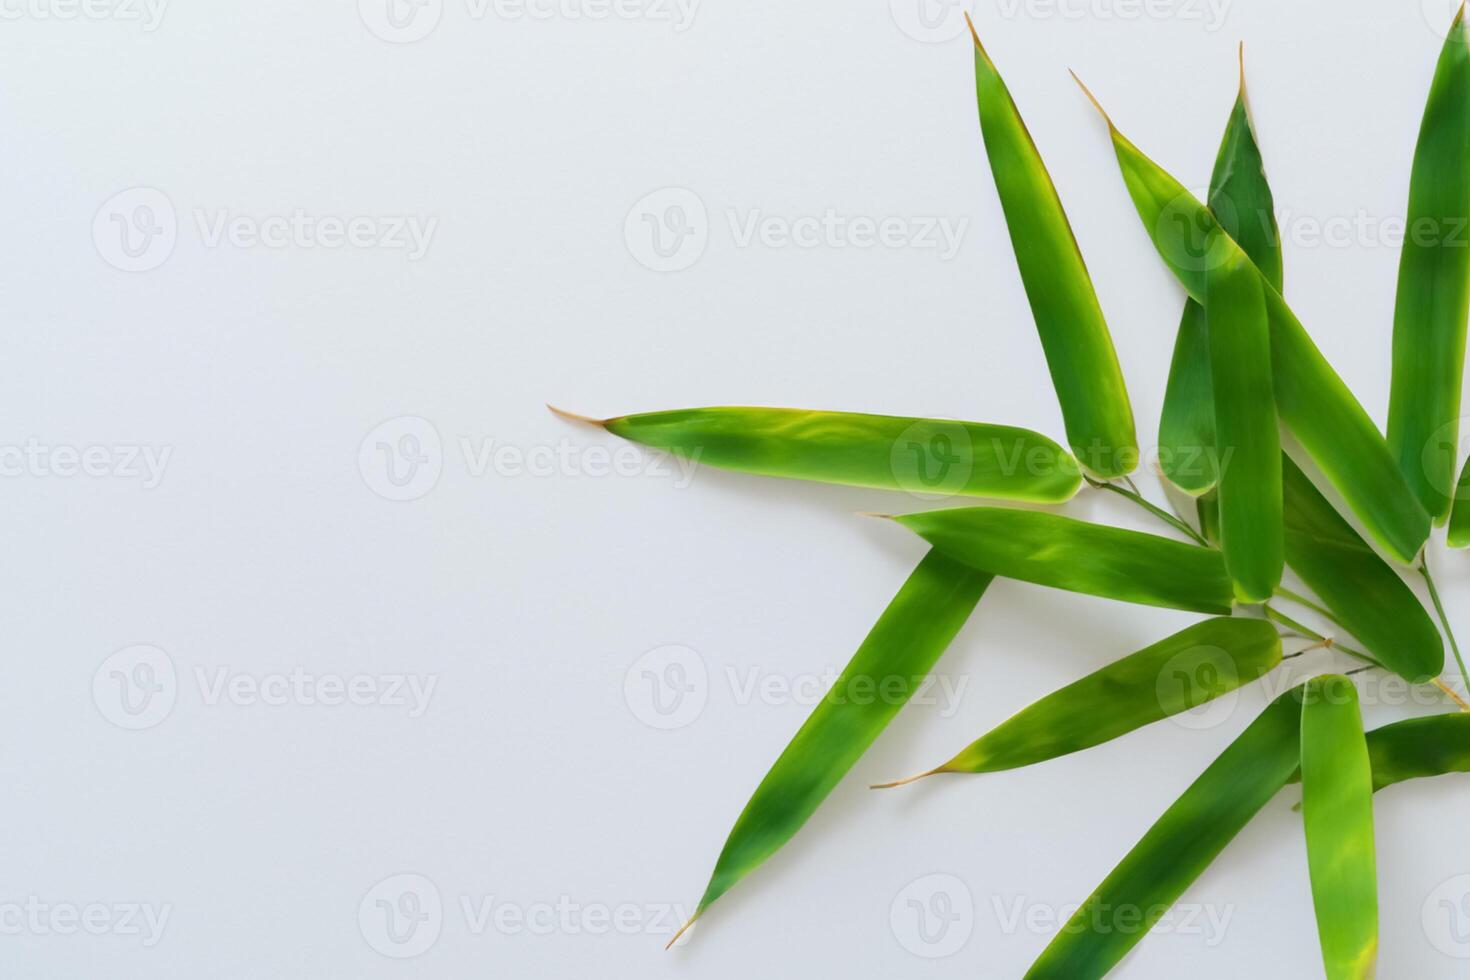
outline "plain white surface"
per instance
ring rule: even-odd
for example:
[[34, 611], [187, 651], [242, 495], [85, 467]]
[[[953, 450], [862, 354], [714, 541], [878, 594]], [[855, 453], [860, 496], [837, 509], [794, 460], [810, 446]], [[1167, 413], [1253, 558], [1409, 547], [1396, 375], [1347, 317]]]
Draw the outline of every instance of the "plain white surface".
[[[1089, 752], [1020, 772], [870, 794], [865, 784], [931, 765], [1034, 698], [1192, 619], [999, 582], [941, 665], [958, 698], [908, 708], [790, 846], [712, 909], [687, 946], [662, 952], [678, 909], [692, 907], [734, 816], [807, 712], [817, 679], [842, 665], [924, 549], [915, 539], [854, 512], [923, 505], [879, 493], [654, 468], [604, 435], [551, 418], [543, 401], [598, 415], [733, 402], [990, 419], [1063, 433], [977, 132], [969, 49], [954, 6], [698, 3], [626, 0], [616, 7], [431, 0], [390, 22], [384, 2], [169, 4], [155, 23], [140, 3], [19, 0], [0, 6], [0, 162], [6, 175], [0, 444], [38, 449], [0, 482], [8, 677], [0, 692], [0, 960], [8, 977], [885, 977], [1021, 975], [1055, 927], [1266, 699], [1254, 688], [1205, 728], [1165, 723]], [[1412, 147], [1448, 7], [1348, 2], [1007, 0], [975, 14], [1057, 182], [1113, 329], [1145, 445], [1152, 439], [1181, 299], [1133, 216], [1098, 120], [1065, 74], [1075, 67], [1139, 145], [1192, 186], [1203, 186], [1235, 91], [1235, 44], [1245, 38], [1254, 113], [1287, 235], [1287, 295], [1333, 364], [1382, 423], [1397, 252], [1378, 234], [1403, 213]], [[1284, 792], [1185, 897], [1218, 920], [1146, 938], [1119, 977], [1320, 976], [1300, 828]], [[1470, 802], [1455, 779], [1399, 787], [1378, 800], [1384, 977], [1462, 976], [1470, 955]], [[701, 704], [658, 728], [641, 668], [680, 663]], [[1464, 554], [1440, 559], [1452, 612], [1469, 632]], [[690, 231], [686, 251], [658, 256], [644, 214]], [[1134, 514], [1086, 494], [1068, 512], [1146, 528]], [[897, 245], [858, 246], [851, 221], [891, 219]], [[954, 255], [913, 243], [925, 224], [963, 230]], [[952, 917], [920, 934], [910, 901]], [[1370, 725], [1429, 709], [1371, 706]]]

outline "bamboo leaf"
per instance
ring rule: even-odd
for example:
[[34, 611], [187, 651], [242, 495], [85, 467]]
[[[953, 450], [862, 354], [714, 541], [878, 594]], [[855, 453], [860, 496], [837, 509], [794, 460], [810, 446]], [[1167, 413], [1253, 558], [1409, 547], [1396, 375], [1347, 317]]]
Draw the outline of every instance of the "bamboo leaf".
[[1073, 497], [1082, 482], [1077, 462], [1065, 449], [1039, 433], [1011, 426], [919, 418], [775, 408], [711, 407], [631, 415], [605, 420], [588, 420], [627, 440], [669, 451], [689, 465], [705, 464], [752, 474], [909, 492], [918, 495], [964, 495], [1043, 503], [1061, 503]]
[[1452, 773], [1470, 773], [1470, 714], [1456, 712], [1406, 720], [1381, 727], [1366, 734], [1373, 775], [1374, 792], [1411, 779], [1432, 777]]
[[1258, 679], [1282, 663], [1281, 635], [1265, 620], [1223, 617], [1206, 620], [1121, 659], [1033, 703], [929, 773], [990, 773], [1023, 767], [1099, 745], [1154, 722], [1185, 712]]
[[1027, 980], [1097, 980], [1114, 968], [1248, 822], [1279, 791], [1299, 764], [1300, 688], [1295, 688], [1273, 701], [1158, 820], [1060, 931], [1026, 975]]
[[1381, 663], [1415, 684], [1439, 675], [1444, 666], [1444, 644], [1437, 626], [1407, 584], [1334, 509], [1299, 468], [1283, 456], [1283, 479], [1285, 510], [1285, 542], [1287, 562], [1334, 615]]
[[1237, 250], [1207, 272], [1205, 308], [1216, 421], [1221, 458], [1230, 460], [1220, 471], [1219, 494], [1220, 536], [1227, 566], [1240, 602], [1257, 603], [1268, 600], [1281, 579], [1283, 565], [1280, 439], [1272, 389], [1270, 340], [1260, 276], [1243, 252]]
[[1442, 519], [1450, 513], [1453, 492], [1470, 297], [1470, 240], [1465, 233], [1470, 220], [1470, 29], [1462, 8], [1456, 16], [1438, 60], [1420, 130], [1411, 175], [1405, 235], [1401, 253], [1394, 321], [1392, 371], [1387, 435], [1389, 443], [1412, 489], [1432, 517]]
[[1217, 493], [1210, 493], [1198, 498], [1197, 509], [1197, 515], [1201, 534], [1213, 545], [1218, 546], [1220, 542], [1220, 522], [1218, 498]]
[[1187, 298], [1177, 334], [1160, 420], [1158, 461], [1164, 476], [1180, 489], [1191, 495], [1200, 495], [1213, 489], [1219, 482], [1219, 466], [1207, 324], [1204, 308], [1192, 298]]
[[[1377, 542], [1396, 560], [1409, 564], [1417, 555], [1429, 533], [1430, 518], [1410, 489], [1387, 444], [1363, 408], [1322, 355], [1274, 286], [1262, 285], [1270, 327], [1275, 398], [1278, 415]], [[1205, 301], [1207, 270], [1237, 255], [1241, 248], [1226, 234], [1204, 206], [1177, 181], [1134, 146], [1109, 120], [1110, 131], [1124, 181], [1134, 205], [1163, 260], [1195, 301]]]
[[950, 556], [984, 572], [1061, 589], [1137, 603], [1225, 615], [1231, 611], [1233, 591], [1221, 553], [1150, 534], [1100, 525], [1052, 514], [988, 507], [972, 507], [913, 514], [894, 519]]
[[731, 830], [692, 922], [747, 874], [777, 851], [795, 834], [914, 693], [970, 615], [993, 578], [932, 550], [919, 564], [884, 612], [832, 687], [764, 777]]
[[1018, 265], [1066, 425], [1070, 447], [1088, 471], [1104, 479], [1125, 475], [1137, 466], [1138, 454], [1133, 416], [1118, 359], [1091, 280], [1054, 185], [1003, 80], [975, 34], [976, 95], [983, 138]]
[[1470, 505], [1464, 502], [1470, 498], [1470, 460], [1468, 460], [1456, 485], [1455, 499], [1451, 513], [1446, 538], [1447, 545], [1452, 548], [1459, 549], [1470, 547]]
[[1327, 675], [1311, 679], [1306, 688], [1301, 717], [1301, 767], [1304, 818], [1309, 868], [1321, 946], [1328, 980], [1362, 980], [1373, 976], [1377, 953], [1377, 899], [1372, 810], [1373, 776], [1355, 687], [1345, 675]]
[[[1203, 308], [1194, 299], [1186, 299], [1174, 350], [1161, 416], [1159, 464], [1166, 477], [1183, 491], [1197, 496], [1211, 490], [1218, 483], [1219, 471], [1208, 336]], [[1249, 116], [1242, 66], [1240, 90], [1226, 126], [1212, 174], [1208, 205], [1210, 212], [1240, 246], [1278, 291], [1282, 284], [1282, 258], [1273, 200]]]

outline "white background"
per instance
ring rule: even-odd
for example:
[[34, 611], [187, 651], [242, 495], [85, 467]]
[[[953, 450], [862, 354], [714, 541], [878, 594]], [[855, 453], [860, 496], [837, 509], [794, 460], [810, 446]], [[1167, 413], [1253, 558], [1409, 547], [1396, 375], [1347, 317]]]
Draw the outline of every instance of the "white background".
[[[854, 515], [928, 506], [885, 494], [699, 472], [588, 476], [589, 448], [620, 445], [551, 416], [544, 401], [596, 415], [733, 402], [972, 418], [1063, 432], [977, 131], [970, 54], [955, 5], [628, 2], [620, 10], [434, 1], [394, 31], [382, 0], [168, 5], [157, 23], [107, 1], [79, 14], [66, 0], [5, 0], [0, 24], [4, 357], [0, 357], [0, 445], [170, 452], [161, 480], [27, 464], [0, 480], [0, 593], [9, 643], [0, 687], [0, 905], [46, 903], [38, 921], [0, 913], [0, 968], [9, 977], [1017, 977], [1046, 945], [1049, 914], [1081, 900], [1265, 700], [1246, 691], [1211, 727], [1164, 723], [1089, 752], [1007, 775], [951, 779], [877, 795], [863, 787], [934, 764], [1040, 695], [1195, 618], [997, 582], [942, 664], [960, 700], [905, 711], [785, 851], [716, 904], [690, 943], [666, 954], [674, 907], [693, 906], [736, 813], [809, 709], [800, 696], [744, 696], [749, 679], [796, 683], [842, 666], [924, 547], [900, 529]], [[1383, 242], [1383, 224], [1402, 217], [1415, 133], [1449, 8], [1430, 2], [1155, 0], [984, 3], [975, 9], [990, 51], [1002, 69], [1059, 187], [1107, 313], [1147, 445], [1156, 424], [1182, 294], [1148, 246], [1113, 165], [1104, 129], [1066, 74], [1079, 71], [1125, 131], [1189, 185], [1203, 186], [1236, 88], [1236, 42], [1245, 39], [1252, 105], [1286, 234], [1287, 296], [1332, 362], [1381, 424], [1385, 403], [1397, 249]], [[1320, 975], [1295, 791], [1283, 792], [1184, 899], [1231, 918], [1223, 937], [1203, 929], [1148, 937], [1116, 974], [1130, 978]], [[1402, 786], [1379, 799], [1383, 976], [1418, 980], [1464, 975], [1470, 938], [1470, 808], [1454, 778]], [[754, 217], [966, 222], [959, 248], [741, 245], [736, 232]], [[293, 674], [435, 684], [428, 704], [312, 704], [215, 693], [218, 680]], [[651, 271], [639, 199], [666, 187], [698, 196], [704, 252], [679, 271]], [[708, 678], [680, 728], [650, 725], [637, 665], [648, 651], [677, 644]], [[339, 248], [305, 234], [274, 246], [211, 238], [215, 221], [244, 233], [271, 216], [364, 217], [371, 235]], [[143, 903], [169, 917], [156, 943], [114, 919], [65, 935], [67, 909]], [[947, 886], [962, 918], [946, 938], [946, 959], [915, 932], [908, 900]], [[400, 421], [367, 440], [383, 421], [426, 419], [428, 470], [400, 493], [390, 482], [376, 443], [396, 451], [424, 425]], [[400, 947], [382, 933], [379, 899], [418, 895], [424, 930]], [[1466, 557], [1438, 553], [1452, 614], [1470, 632]], [[148, 716], [127, 715], [118, 697], [142, 662], [164, 689]], [[373, 237], [391, 218], [434, 222], [421, 256]], [[1147, 528], [1116, 504], [1085, 493], [1067, 512]], [[462, 448], [512, 447], [477, 473]], [[1370, 726], [1430, 708], [1372, 706]], [[540, 476], [511, 465], [561, 453]], [[120, 219], [132, 225], [134, 260], [122, 254]]]

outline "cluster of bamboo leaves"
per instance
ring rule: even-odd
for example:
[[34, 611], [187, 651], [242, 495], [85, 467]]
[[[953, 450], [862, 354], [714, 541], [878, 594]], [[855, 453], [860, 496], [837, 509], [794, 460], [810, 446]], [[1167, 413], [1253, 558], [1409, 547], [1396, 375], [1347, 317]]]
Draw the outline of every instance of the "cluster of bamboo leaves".
[[[942, 445], [960, 475], [946, 493], [1046, 505], [1064, 504], [1086, 485], [1125, 496], [1170, 526], [1167, 537], [1086, 522], [1044, 511], [987, 506], [935, 510], [892, 518], [931, 545], [833, 686], [840, 692], [857, 680], [895, 682], [908, 693], [931, 670], [996, 576], [1123, 601], [1193, 611], [1209, 617], [1040, 699], [924, 775], [1010, 770], [1087, 749], [1256, 681], [1283, 665], [1283, 638], [1302, 637], [1444, 693], [1446, 712], [1365, 732], [1353, 680], [1344, 674], [1315, 675], [1274, 700], [1155, 823], [1041, 954], [1026, 977], [1086, 980], [1107, 975], [1147, 931], [1100, 928], [1094, 910], [1138, 909], [1152, 926], [1260, 809], [1288, 783], [1300, 779], [1304, 829], [1324, 967], [1330, 980], [1371, 976], [1378, 946], [1373, 793], [1407, 779], [1470, 771], [1470, 713], [1440, 677], [1446, 662], [1441, 630], [1405, 579], [1419, 572], [1459, 660], [1424, 554], [1432, 524], [1446, 524], [1451, 547], [1470, 546], [1470, 465], [1454, 480], [1470, 286], [1470, 248], [1459, 234], [1407, 236], [1401, 258], [1393, 333], [1391, 395], [1386, 438], [1320, 352], [1283, 297], [1283, 261], [1273, 206], [1242, 83], [1218, 153], [1207, 201], [1202, 203], [1107, 121], [1123, 182], [1158, 253], [1186, 292], [1159, 429], [1161, 471], [1180, 506], [1173, 515], [1144, 500], [1129, 477], [1139, 458], [1133, 414], [1105, 318], [1056, 190], [1003, 80], [976, 35], [974, 60], [981, 131], [1020, 272], [1065, 422], [1068, 449], [1034, 431], [994, 424], [783, 409], [718, 407], [633, 415], [598, 422], [618, 436], [747, 473], [897, 490], [914, 490], [895, 447]], [[757, 788], [727, 838], [694, 918], [790, 840], [901, 708], [904, 698], [865, 703], [830, 697], [818, 705]], [[1463, 229], [1470, 218], [1470, 28], [1461, 9], [1435, 68], [1412, 169], [1407, 220], [1410, 228]], [[1160, 672], [1183, 656], [1219, 660], [1208, 684], [1159, 685]], [[1278, 606], [1301, 604], [1351, 636], [1361, 650], [1310, 630]], [[1306, 596], [1281, 586], [1285, 565], [1315, 594]]]

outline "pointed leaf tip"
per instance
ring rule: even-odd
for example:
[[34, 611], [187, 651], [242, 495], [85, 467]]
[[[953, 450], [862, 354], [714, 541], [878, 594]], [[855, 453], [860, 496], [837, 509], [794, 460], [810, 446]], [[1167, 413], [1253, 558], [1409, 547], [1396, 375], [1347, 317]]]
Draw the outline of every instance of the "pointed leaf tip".
[[976, 48], [982, 53], [984, 53], [984, 48], [976, 28], [968, 11], [964, 11], [963, 15], [970, 32]]
[[1105, 121], [1111, 130], [1116, 131], [1116, 127], [1113, 123], [1109, 115], [1102, 105], [1099, 100], [1080, 78], [1075, 71], [1069, 69], [1070, 75]]
[[703, 908], [701, 908], [678, 930], [670, 941], [665, 945], [665, 950], [671, 949], [699, 919], [703, 913]]
[[555, 415], [569, 421], [583, 423], [593, 425], [604, 428], [607, 420], [595, 418], [567, 411], [547, 403], [546, 408]]

